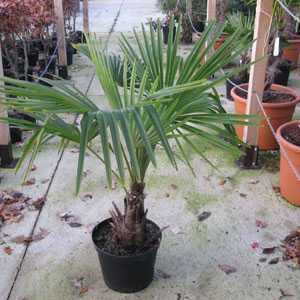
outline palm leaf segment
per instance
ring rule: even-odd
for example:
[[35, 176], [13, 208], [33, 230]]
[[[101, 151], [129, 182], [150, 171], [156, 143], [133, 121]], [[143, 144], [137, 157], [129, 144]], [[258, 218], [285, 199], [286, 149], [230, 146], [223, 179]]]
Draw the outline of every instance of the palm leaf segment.
[[[245, 117], [225, 113], [218, 96], [213, 87], [230, 73], [214, 81], [207, 80], [217, 71], [245, 50], [245, 43], [239, 42], [244, 39], [239, 30], [230, 36], [223, 46], [208, 58], [205, 63], [201, 63], [210, 51], [214, 42], [221, 34], [224, 28], [210, 23], [200, 39], [186, 58], [179, 57], [178, 50], [180, 27], [174, 35], [172, 23], [168, 44], [165, 52], [160, 28], [155, 32], [151, 26], [147, 33], [143, 25], [141, 36], [134, 30], [136, 47], [123, 35], [121, 39], [121, 46], [124, 56], [121, 64], [113, 64], [111, 58], [103, 49], [95, 36], [87, 36], [87, 44], [77, 47], [89, 57], [95, 66], [96, 73], [111, 109], [107, 110], [100, 109], [86, 96], [73, 86], [65, 82], [46, 80], [52, 87], [7, 78], [1, 79], [5, 84], [0, 87], [0, 93], [7, 95], [3, 101], [8, 107], [31, 114], [37, 119], [37, 124], [8, 118], [2, 120], [29, 130], [33, 130], [33, 134], [24, 148], [23, 155], [20, 161], [20, 166], [31, 152], [30, 164], [34, 159], [41, 145], [52, 136], [58, 136], [64, 141], [71, 141], [80, 144], [77, 177], [77, 191], [79, 191], [84, 165], [85, 152], [89, 149], [104, 163], [108, 182], [111, 186], [113, 175], [124, 185], [128, 174], [132, 183], [143, 182], [149, 164], [156, 166], [155, 148], [160, 145], [165, 152], [172, 165], [177, 169], [176, 158], [179, 157], [191, 167], [182, 143], [188, 143], [205, 159], [204, 155], [197, 147], [193, 139], [197, 138], [224, 150], [234, 151], [238, 149], [232, 144], [220, 139], [220, 135], [234, 142], [239, 142], [233, 133], [232, 124], [245, 124]], [[80, 126], [65, 120], [64, 113], [80, 114], [81, 119]], [[94, 140], [98, 140], [102, 149], [101, 154], [93, 150], [90, 142]], [[116, 80], [115, 68], [122, 71], [122, 80]], [[172, 139], [177, 146], [177, 151], [169, 144]], [[204, 47], [209, 39], [211, 43], [208, 47]]]

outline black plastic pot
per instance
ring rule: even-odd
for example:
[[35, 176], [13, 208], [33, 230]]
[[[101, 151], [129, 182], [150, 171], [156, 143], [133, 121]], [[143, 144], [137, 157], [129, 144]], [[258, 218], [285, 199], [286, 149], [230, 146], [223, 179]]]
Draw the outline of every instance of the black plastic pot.
[[39, 56], [39, 52], [36, 50], [32, 50], [28, 55], [28, 62], [30, 67], [35, 67], [37, 63]]
[[67, 51], [67, 65], [69, 66], [73, 64], [73, 56], [74, 52], [73, 48], [68, 48]]
[[[168, 44], [169, 30], [169, 26], [168, 24], [164, 24], [162, 27], [163, 36], [163, 40], [164, 44]], [[176, 34], [176, 26], [174, 26], [173, 35], [173, 41], [175, 40]]]
[[243, 83], [247, 83], [249, 80], [249, 75], [244, 78], [229, 78], [229, 80], [226, 80], [226, 98], [231, 101], [233, 101], [233, 99], [231, 95], [231, 90], [236, 86], [234, 85], [239, 85]]
[[292, 65], [288, 61], [282, 64], [278, 67], [278, 71], [275, 73], [274, 82], [276, 84], [282, 85], [287, 87], [289, 78], [291, 67]]
[[[132, 293], [140, 291], [144, 289], [153, 281], [154, 269], [159, 243], [157, 246], [150, 249], [141, 254], [130, 256], [117, 256], [106, 252], [98, 247], [96, 242], [100, 232], [111, 222], [111, 219], [106, 219], [95, 227], [92, 233], [92, 238], [98, 253], [100, 263], [104, 280], [106, 284], [110, 289], [123, 293]], [[159, 232], [159, 227], [151, 221], [147, 220], [157, 227]], [[161, 240], [161, 234], [160, 232], [159, 240]]]

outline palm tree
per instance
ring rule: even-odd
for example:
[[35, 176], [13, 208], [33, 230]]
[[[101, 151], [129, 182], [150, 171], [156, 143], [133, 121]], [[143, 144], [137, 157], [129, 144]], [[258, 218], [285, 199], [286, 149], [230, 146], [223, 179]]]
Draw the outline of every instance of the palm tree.
[[[18, 168], [30, 153], [29, 169], [42, 145], [53, 136], [61, 138], [63, 145], [68, 140], [80, 145], [77, 173], [77, 193], [80, 187], [86, 151], [90, 151], [104, 164], [108, 183], [110, 187], [114, 176], [126, 191], [124, 213], [114, 203], [114, 208], [111, 212], [112, 220], [112, 231], [116, 242], [123, 247], [142, 245], [145, 239], [145, 224], [147, 212], [144, 206], [146, 173], [150, 164], [156, 166], [160, 163], [156, 160], [155, 150], [160, 145], [166, 154], [172, 166], [176, 169], [178, 159], [183, 161], [193, 170], [188, 156], [184, 150], [183, 143], [187, 143], [204, 159], [210, 163], [196, 144], [194, 138], [226, 151], [239, 151], [236, 144], [240, 143], [234, 133], [233, 124], [248, 124], [246, 117], [226, 113], [220, 103], [219, 96], [214, 87], [232, 73], [223, 76], [214, 81], [210, 81], [211, 76], [246, 50], [242, 35], [238, 30], [228, 38], [223, 46], [216, 51], [204, 62], [204, 57], [209, 53], [215, 41], [223, 31], [223, 27], [213, 24], [209, 24], [200, 39], [185, 59], [178, 55], [180, 32], [179, 27], [173, 40], [173, 25], [166, 50], [164, 49], [160, 25], [156, 33], [151, 26], [148, 31], [142, 26], [141, 36], [134, 30], [136, 47], [123, 34], [120, 43], [124, 58], [123, 65], [123, 82], [119, 86], [112, 71], [116, 69], [95, 35], [87, 35], [87, 45], [79, 45], [78, 49], [88, 56], [94, 64], [97, 75], [111, 109], [107, 110], [101, 109], [74, 86], [66, 82], [46, 80], [52, 87], [7, 78], [1, 79], [4, 84], [0, 88], [0, 92], [7, 95], [3, 102], [6, 106], [31, 114], [37, 121], [36, 125], [30, 122], [9, 118], [1, 120], [34, 132], [24, 147]], [[79, 126], [62, 118], [65, 113], [78, 115], [80, 119]], [[90, 142], [95, 140], [100, 143], [102, 150], [100, 154], [94, 150]], [[205, 49], [206, 41], [213, 34], [211, 44]], [[172, 142], [178, 147], [170, 147]]]

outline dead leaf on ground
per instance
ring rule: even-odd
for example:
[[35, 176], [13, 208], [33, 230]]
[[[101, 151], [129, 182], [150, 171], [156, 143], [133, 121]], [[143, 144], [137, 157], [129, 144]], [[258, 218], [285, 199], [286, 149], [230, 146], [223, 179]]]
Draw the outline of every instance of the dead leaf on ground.
[[268, 264], [273, 265], [278, 263], [280, 259], [281, 258], [277, 257], [272, 259], [268, 262]]
[[50, 179], [45, 179], [40, 182], [43, 184], [44, 184], [50, 181]]
[[85, 283], [85, 278], [83, 277], [79, 277], [81, 278], [77, 278], [73, 280], [72, 279], [73, 285], [77, 290], [80, 296], [81, 295], [82, 295], [88, 292], [89, 288], [88, 287]]
[[170, 197], [170, 194], [169, 193], [165, 193], [165, 197], [168, 198]]
[[0, 191], [0, 222], [4, 224], [9, 224], [16, 223], [20, 222], [23, 218], [24, 216], [22, 211], [27, 207], [29, 206], [30, 197], [25, 196], [24, 194], [16, 191]]
[[68, 224], [70, 227], [75, 228], [81, 227], [82, 225], [81, 220], [80, 222], [80, 217], [74, 215], [68, 212], [60, 214], [59, 213], [60, 220]]
[[86, 194], [82, 196], [81, 199], [81, 200], [85, 202], [90, 200], [94, 198], [93, 197], [91, 194]]
[[13, 251], [13, 249], [11, 247], [7, 246], [2, 250], [8, 255], [11, 255]]
[[259, 242], [257, 241], [255, 241], [251, 243], [252, 250], [253, 249], [255, 250], [259, 248]]
[[36, 234], [30, 236], [26, 236], [22, 235], [12, 238], [11, 241], [17, 244], [27, 244], [32, 242], [36, 242], [41, 240], [45, 238], [49, 233], [46, 229], [40, 228], [40, 231]]
[[294, 297], [294, 295], [287, 292], [282, 289], [280, 289], [281, 297], [280, 295], [279, 300], [280, 300], [286, 297]]
[[201, 214], [199, 214], [197, 218], [199, 222], [201, 222], [207, 219], [211, 216], [212, 213], [207, 211], [202, 212]]
[[45, 197], [41, 197], [39, 198], [33, 202], [32, 203], [32, 207], [37, 210], [39, 210], [44, 206], [46, 199]]
[[262, 229], [267, 227], [269, 225], [267, 223], [261, 220], [257, 219], [256, 220], [255, 222], [256, 226], [257, 227]]
[[37, 167], [38, 166], [34, 165], [31, 167], [31, 171], [34, 172], [36, 169], [37, 171]]
[[167, 279], [172, 278], [170, 277], [172, 276], [167, 273], [159, 269], [156, 269], [156, 272], [155, 272], [157, 276], [158, 277], [163, 279]]
[[247, 194], [241, 193], [239, 193], [240, 197], [245, 198], [247, 197]]
[[36, 179], [35, 178], [31, 178], [27, 180], [23, 183], [23, 186], [30, 186], [35, 184], [36, 183]]
[[250, 181], [249, 183], [254, 185], [259, 183], [261, 181], [257, 180], [253, 180], [255, 179], [251, 180]]
[[280, 193], [280, 187], [278, 186], [272, 186], [273, 191], [276, 193]]
[[266, 255], [273, 254], [274, 253], [277, 248], [278, 247], [267, 247], [269, 248], [264, 248], [262, 251], [263, 254], [268, 254]]
[[172, 184], [170, 185], [172, 189], [177, 190], [178, 188], [179, 187], [175, 184]]
[[235, 267], [225, 264], [219, 264], [218, 266], [222, 271], [228, 275], [233, 273], [237, 272], [237, 269]]
[[283, 252], [283, 260], [294, 260], [300, 267], [300, 229], [297, 230], [292, 232], [286, 237], [282, 243], [281, 247]]

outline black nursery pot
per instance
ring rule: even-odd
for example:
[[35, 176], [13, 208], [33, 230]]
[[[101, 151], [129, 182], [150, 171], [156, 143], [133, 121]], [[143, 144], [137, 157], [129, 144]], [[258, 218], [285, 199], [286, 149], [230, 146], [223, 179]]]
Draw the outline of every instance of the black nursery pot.
[[276, 84], [282, 85], [287, 87], [289, 78], [291, 67], [291, 63], [287, 61], [288, 62], [286, 62], [278, 67], [278, 71], [275, 73], [274, 82]]
[[[168, 44], [169, 30], [169, 26], [168, 24], [164, 24], [162, 27], [163, 36], [163, 40], [164, 44], [168, 45], [166, 44]], [[174, 26], [173, 35], [173, 41], [175, 40], [176, 34], [176, 26]]]
[[[93, 241], [98, 254], [104, 280], [106, 284], [110, 289], [123, 293], [134, 293], [143, 290], [152, 282], [154, 274], [154, 268], [156, 260], [157, 252], [159, 245], [153, 247], [140, 254], [129, 256], [119, 256], [108, 253], [98, 247], [96, 242], [97, 238], [101, 232], [111, 221], [111, 219], [107, 219], [100, 223], [93, 229], [92, 236]], [[153, 221], [146, 220], [155, 226], [160, 234], [158, 238], [159, 242], [161, 239], [161, 233], [159, 228]]]

